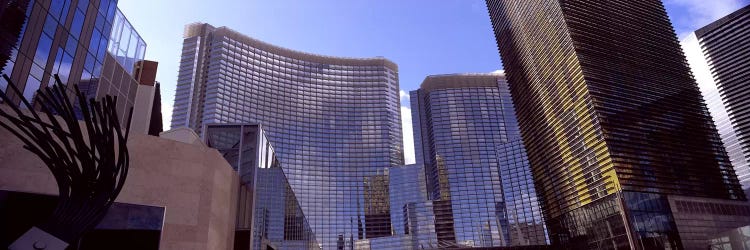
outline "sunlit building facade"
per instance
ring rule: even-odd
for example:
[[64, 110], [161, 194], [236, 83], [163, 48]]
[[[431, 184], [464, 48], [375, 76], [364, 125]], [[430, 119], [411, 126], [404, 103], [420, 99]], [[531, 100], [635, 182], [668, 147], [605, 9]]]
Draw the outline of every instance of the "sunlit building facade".
[[[546, 239], [543, 220], [536, 196], [523, 147], [517, 143], [520, 139], [512, 101], [504, 76], [500, 74], [456, 74], [448, 75], [427, 76], [419, 89], [411, 92], [416, 151], [420, 152], [417, 163], [424, 165], [429, 203], [412, 204], [409, 219], [420, 213], [434, 218], [435, 246], [468, 247], [486, 247], [540, 245], [546, 244]], [[425, 214], [425, 209], [432, 210]]]
[[747, 51], [750, 50], [750, 43], [744, 41], [750, 40], [750, 30], [746, 29], [750, 20], [750, 4], [696, 31], [695, 34], [700, 44], [707, 63], [705, 66], [709, 68], [713, 78], [707, 84], [713, 85], [701, 89], [710, 108], [712, 104], [725, 108], [711, 112], [728, 153], [730, 159], [745, 190], [750, 189], [750, 110], [750, 83], [750, 56]]
[[[203, 125], [211, 123], [258, 123], [262, 125], [286, 176], [316, 236], [324, 249], [352, 249], [355, 240], [378, 237], [391, 229], [379, 220], [390, 216], [379, 214], [384, 204], [366, 204], [365, 179], [382, 173], [384, 168], [403, 164], [399, 98], [398, 71], [396, 64], [384, 58], [342, 58], [317, 55], [282, 48], [246, 36], [225, 27], [216, 28], [207, 24], [190, 24], [186, 29], [171, 128], [188, 127], [202, 134]], [[380, 195], [380, 188], [368, 191], [368, 195]], [[367, 228], [369, 214], [371, 221], [375, 228]]]
[[599, 4], [581, 1], [532, 0], [526, 1], [486, 0], [515, 105], [521, 132], [552, 243], [559, 246], [577, 249], [682, 249], [706, 249], [708, 235], [749, 223], [744, 194], [693, 78], [663, 5], [659, 0], [627, 1], [611, 1]]

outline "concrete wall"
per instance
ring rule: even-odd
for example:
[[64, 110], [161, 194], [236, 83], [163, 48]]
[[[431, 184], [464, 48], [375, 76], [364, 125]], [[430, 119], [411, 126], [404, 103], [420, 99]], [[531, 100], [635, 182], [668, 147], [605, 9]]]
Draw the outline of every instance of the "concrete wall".
[[[124, 187], [116, 202], [165, 207], [165, 220], [159, 249], [165, 250], [220, 249], [231, 249], [233, 245], [238, 178], [230, 166], [216, 150], [201, 145], [189, 144], [152, 136], [131, 134], [128, 145], [131, 156], [130, 170]], [[57, 195], [56, 182], [46, 166], [33, 154], [22, 148], [21, 142], [5, 129], [0, 128], [0, 190]]]
[[137, 88], [134, 105], [133, 106], [133, 114], [131, 118], [131, 134], [148, 134], [149, 129], [151, 121], [152, 113], [152, 108], [154, 104], [155, 86], [149, 85], [142, 85], [138, 84]]

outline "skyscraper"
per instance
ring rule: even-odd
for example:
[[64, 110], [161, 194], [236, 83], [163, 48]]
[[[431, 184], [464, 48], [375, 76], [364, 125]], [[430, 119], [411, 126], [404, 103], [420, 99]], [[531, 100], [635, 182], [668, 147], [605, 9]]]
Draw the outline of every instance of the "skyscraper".
[[[116, 0], [40, 0], [36, 1], [24, 0], [0, 0], [0, 73], [8, 75], [27, 100], [33, 100], [36, 90], [54, 83], [53, 75], [57, 73], [64, 84], [77, 84], [87, 96], [100, 98], [107, 94], [119, 97], [117, 108], [123, 122], [127, 119], [129, 108], [134, 105], [139, 80], [134, 76], [136, 64], [144, 58], [146, 44], [118, 8]], [[19, 94], [12, 91], [7, 91], [11, 100], [20, 102]], [[7, 89], [5, 80], [0, 80], [0, 88]]]
[[723, 106], [725, 110], [717, 112], [712, 111], [716, 124], [728, 153], [730, 159], [745, 190], [750, 189], [750, 121], [750, 97], [750, 83], [750, 56], [747, 52], [750, 48], [750, 30], [746, 29], [747, 23], [750, 19], [750, 5], [749, 5], [698, 30], [695, 33], [707, 60], [713, 79], [710, 83], [711, 89], [718, 90], [713, 93], [707, 93], [702, 89], [710, 106], [712, 101]]
[[[537, 245], [547, 244], [541, 214], [532, 181], [525, 154], [520, 147], [510, 145], [520, 140], [513, 104], [504, 76], [499, 74], [456, 74], [429, 76], [425, 79], [419, 89], [410, 93], [413, 115], [417, 164], [424, 164], [428, 195], [431, 200], [431, 214], [434, 218], [437, 245], [450, 245], [466, 247], [483, 247]], [[414, 209], [421, 204], [411, 204]]]
[[618, 249], [643, 248], [706, 248], [706, 235], [748, 223], [744, 194], [691, 74], [663, 5], [659, 0], [591, 2], [587, 1], [525, 0], [486, 0], [509, 84], [517, 109], [519, 123], [552, 243], [581, 249], [605, 246]]
[[398, 71], [396, 64], [384, 58], [345, 58], [316, 55], [282, 48], [249, 37], [224, 27], [216, 28], [207, 24], [190, 24], [186, 29], [171, 128], [188, 127], [200, 132], [205, 123], [260, 123], [266, 131], [268, 139], [274, 146], [276, 154], [305, 214], [324, 249], [350, 248], [355, 240], [372, 237], [366, 232], [375, 230], [374, 236], [381, 236], [382, 230], [366, 229], [365, 179], [378, 174], [383, 168], [403, 164], [399, 98]]

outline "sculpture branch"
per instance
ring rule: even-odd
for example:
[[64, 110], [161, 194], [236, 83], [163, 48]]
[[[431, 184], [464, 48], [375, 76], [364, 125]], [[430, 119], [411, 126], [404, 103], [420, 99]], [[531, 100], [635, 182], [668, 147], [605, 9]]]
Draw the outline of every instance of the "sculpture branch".
[[29, 109], [24, 110], [3, 91], [0, 91], [0, 97], [11, 110], [0, 108], [0, 125], [10, 132], [24, 144], [24, 148], [38, 156], [49, 169], [57, 182], [59, 197], [55, 210], [45, 222], [36, 226], [44, 231], [68, 243], [76, 242], [83, 234], [92, 229], [100, 222], [123, 188], [128, 173], [129, 163], [129, 155], [127, 147], [127, 139], [129, 135], [129, 121], [132, 114], [131, 108], [126, 128], [121, 126], [116, 108], [117, 99], [107, 95], [99, 101], [92, 99], [87, 100], [78, 87], [74, 86], [74, 98], [68, 95], [67, 88], [55, 74], [55, 84], [37, 92], [33, 102], [26, 99], [21, 92], [12, 82], [7, 75], [3, 75], [8, 87], [8, 91], [14, 91], [20, 99], [20, 104]]

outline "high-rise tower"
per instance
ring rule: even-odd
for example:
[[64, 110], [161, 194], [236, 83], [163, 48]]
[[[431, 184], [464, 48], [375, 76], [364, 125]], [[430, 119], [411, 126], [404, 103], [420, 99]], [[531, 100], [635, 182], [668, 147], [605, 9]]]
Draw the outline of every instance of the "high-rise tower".
[[623, 1], [544, 0], [486, 0], [512, 94], [516, 105], [520, 127], [553, 243], [578, 248], [594, 248], [604, 246], [619, 249], [642, 248], [706, 248], [706, 235], [748, 223], [746, 207], [744, 194], [691, 74], [663, 5], [657, 0]]
[[[696, 31], [695, 33], [706, 59], [707, 65], [714, 80], [705, 84], [714, 86], [705, 86], [714, 89], [713, 93], [706, 93], [706, 87], [702, 89], [709, 105], [723, 106], [725, 110], [716, 112], [711, 110], [713, 116], [732, 163], [745, 190], [750, 189], [750, 97], [750, 51], [750, 29], [747, 29], [750, 18], [750, 5], [747, 6]], [[700, 82], [702, 87], [704, 82]]]
[[289, 50], [254, 39], [224, 27], [216, 28], [206, 24], [190, 24], [186, 29], [171, 128], [188, 127], [200, 132], [206, 123], [259, 123], [263, 126], [305, 214], [324, 249], [350, 248], [355, 240], [382, 236], [390, 230], [388, 225], [374, 223], [377, 228], [366, 228], [373, 216], [365, 203], [366, 188], [365, 179], [381, 173], [384, 168], [403, 164], [399, 98], [398, 71], [396, 64], [384, 58], [365, 59], [330, 57]]
[[513, 104], [504, 76], [499, 74], [458, 74], [428, 76], [419, 89], [411, 92], [411, 100], [417, 157], [417, 164], [424, 164], [428, 192], [434, 216], [434, 228], [438, 245], [453, 245], [465, 247], [483, 247], [541, 245], [546, 244], [545, 231], [526, 156], [521, 144]]

